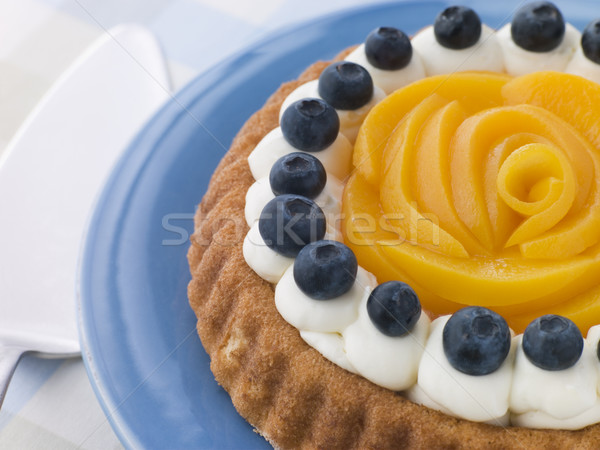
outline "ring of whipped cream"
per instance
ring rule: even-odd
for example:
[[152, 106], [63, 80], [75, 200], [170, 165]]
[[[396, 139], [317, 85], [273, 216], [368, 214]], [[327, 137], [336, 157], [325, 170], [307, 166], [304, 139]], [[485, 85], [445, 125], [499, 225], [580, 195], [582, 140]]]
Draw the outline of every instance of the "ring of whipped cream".
[[[378, 331], [368, 316], [366, 305], [370, 293], [377, 285], [376, 277], [359, 266], [354, 287], [341, 297], [324, 302], [311, 299], [296, 286], [293, 275], [294, 259], [280, 255], [265, 244], [258, 230], [258, 220], [263, 207], [275, 197], [270, 186], [268, 176], [273, 163], [283, 155], [298, 151], [287, 142], [279, 127], [267, 134], [248, 157], [249, 166], [256, 181], [249, 189], [246, 197], [245, 216], [250, 229], [243, 243], [243, 254], [248, 265], [262, 278], [275, 285], [275, 305], [284, 319], [299, 330], [301, 337], [330, 361], [379, 385], [395, 391], [402, 391], [412, 401], [460, 418], [499, 425], [514, 425], [534, 428], [577, 429], [600, 422], [600, 362], [596, 354], [600, 337], [600, 324], [591, 328], [584, 342], [584, 350], [578, 362], [571, 368], [559, 371], [546, 371], [535, 366], [525, 355], [521, 345], [522, 335], [513, 336], [509, 355], [499, 369], [489, 375], [473, 376], [459, 372], [447, 361], [442, 344], [442, 331], [450, 316], [440, 317], [431, 322], [426, 314], [422, 314], [414, 329], [403, 337], [388, 337]], [[512, 42], [509, 23], [497, 32], [483, 24], [479, 42], [465, 50], [450, 50], [437, 43], [431, 25], [412, 38], [413, 56], [407, 67], [392, 71], [381, 70], [368, 63], [362, 43], [344, 59], [361, 65], [370, 73], [375, 86], [372, 100], [357, 110], [337, 110], [340, 120], [340, 132], [334, 143], [325, 150], [312, 154], [321, 160], [328, 174], [326, 187], [315, 200], [325, 213], [328, 225], [325, 239], [343, 240], [337, 221], [340, 215], [343, 180], [351, 172], [353, 145], [360, 126], [371, 108], [393, 91], [427, 76], [463, 71], [481, 70], [503, 72], [516, 76], [540, 70], [551, 70], [577, 74], [600, 84], [600, 66], [585, 57], [580, 45], [580, 33], [568, 23], [562, 43], [551, 52], [537, 53], [524, 50]], [[307, 97], [318, 98], [318, 79], [300, 86], [284, 100], [280, 114], [293, 102]]]

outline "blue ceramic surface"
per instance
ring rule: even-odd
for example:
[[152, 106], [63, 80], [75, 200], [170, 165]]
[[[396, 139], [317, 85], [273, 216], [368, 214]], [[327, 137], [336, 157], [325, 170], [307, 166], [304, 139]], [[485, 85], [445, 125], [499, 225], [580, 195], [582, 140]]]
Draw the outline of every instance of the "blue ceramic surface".
[[[226, 61], [194, 80], [160, 111], [141, 132], [125, 153], [106, 186], [92, 218], [82, 255], [79, 292], [81, 336], [84, 357], [94, 388], [111, 423], [125, 446], [135, 448], [269, 448], [268, 444], [236, 413], [226, 392], [217, 385], [209, 369], [209, 360], [195, 332], [195, 318], [187, 303], [186, 287], [190, 278], [186, 258], [193, 213], [207, 186], [210, 176], [240, 127], [282, 82], [296, 78], [302, 70], [316, 60], [330, 58], [347, 46], [361, 42], [370, 30], [378, 26], [393, 25], [411, 34], [432, 22], [436, 14], [450, 3], [435, 1], [415, 1], [365, 7], [326, 17], [303, 26], [280, 32]], [[475, 8], [485, 23], [496, 28], [509, 21], [517, 1], [510, 0], [501, 2], [461, 1]], [[591, 1], [558, 2], [567, 19], [581, 29], [590, 19]]]

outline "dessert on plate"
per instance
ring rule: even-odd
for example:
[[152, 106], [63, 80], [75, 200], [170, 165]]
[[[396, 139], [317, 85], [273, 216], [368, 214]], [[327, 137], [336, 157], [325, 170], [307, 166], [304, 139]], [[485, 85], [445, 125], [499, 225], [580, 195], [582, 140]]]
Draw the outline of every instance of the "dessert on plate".
[[559, 9], [550, 2], [532, 2], [518, 9], [511, 22], [496, 32], [482, 23], [475, 10], [455, 5], [440, 12], [432, 25], [410, 38], [400, 30], [385, 26], [372, 31], [362, 45], [343, 51], [335, 61], [314, 63], [297, 81], [284, 84], [242, 128], [218, 168], [199, 207], [189, 258], [192, 280], [189, 286], [190, 303], [198, 318], [198, 331], [216, 379], [228, 391], [237, 410], [276, 448], [516, 447], [595, 448], [600, 438], [600, 100], [600, 20], [593, 21], [581, 33], [565, 21]]

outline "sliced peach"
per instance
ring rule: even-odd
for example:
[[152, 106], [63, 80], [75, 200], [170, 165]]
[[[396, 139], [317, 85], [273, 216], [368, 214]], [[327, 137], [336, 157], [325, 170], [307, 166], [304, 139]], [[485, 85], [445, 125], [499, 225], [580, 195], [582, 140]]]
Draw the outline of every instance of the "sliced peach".
[[513, 330], [518, 333], [523, 332], [529, 323], [538, 317], [547, 314], [555, 314], [564, 316], [574, 321], [584, 336], [589, 328], [600, 323], [600, 284], [581, 294], [561, 303], [530, 312], [512, 316], [504, 316]]
[[380, 187], [380, 200], [385, 216], [397, 219], [397, 227], [413, 245], [417, 245], [446, 254], [459, 257], [467, 257], [468, 254], [461, 243], [447, 232], [439, 227], [439, 222], [436, 216], [423, 214], [418, 207], [417, 200], [411, 189], [411, 174], [415, 157], [416, 143], [419, 133], [425, 121], [437, 110], [444, 106], [448, 102], [436, 94], [432, 94], [412, 110], [400, 126], [398, 126], [388, 141], [384, 154], [391, 154], [390, 163], [386, 168]]
[[429, 117], [421, 129], [415, 147], [415, 154], [413, 166], [413, 190], [417, 203], [427, 217], [435, 216], [442, 230], [446, 230], [462, 244], [470, 255], [489, 255], [488, 251], [480, 244], [462, 222], [458, 216], [453, 206], [449, 162], [449, 146], [451, 138], [460, 124], [467, 116], [465, 111], [458, 101], [453, 101], [437, 111]]
[[569, 123], [591, 142], [596, 149], [600, 149], [600, 85], [581, 77], [570, 74], [555, 72], [536, 72], [515, 78], [502, 88], [502, 95], [507, 105], [528, 104], [538, 106], [557, 115]]
[[367, 116], [361, 127], [356, 141], [353, 158], [353, 164], [363, 177], [372, 184], [378, 183], [382, 165], [382, 154], [388, 139], [402, 118], [425, 98], [434, 93], [451, 100], [459, 100], [461, 104], [469, 114], [502, 103], [502, 87], [512, 79], [507, 75], [494, 73], [464, 72], [447, 75], [443, 75], [426, 78], [411, 84], [391, 94], [372, 109]]
[[526, 144], [512, 153], [504, 162], [499, 172], [497, 180], [499, 194], [507, 204], [515, 211], [527, 217], [514, 231], [506, 243], [506, 247], [525, 242], [550, 229], [566, 216], [572, 205], [576, 194], [577, 182], [568, 159], [561, 150], [552, 145], [540, 144]]
[[494, 250], [497, 254], [501, 252], [510, 236], [523, 218], [513, 210], [503, 201], [498, 192], [498, 182], [497, 177], [503, 163], [509, 155], [517, 149], [525, 145], [536, 142], [550, 144], [551, 142], [540, 136], [530, 133], [516, 133], [505, 138], [491, 150], [485, 163], [484, 172], [484, 185], [483, 187], [486, 204], [494, 238]]
[[375, 274], [380, 282], [396, 279], [412, 284], [426, 309], [435, 315], [451, 312], [465, 305], [483, 305], [500, 312], [517, 331], [522, 331], [531, 319], [551, 311], [572, 318], [583, 331], [600, 321], [600, 189], [597, 179], [600, 174], [600, 87], [575, 76], [548, 72], [512, 79], [501, 74], [463, 73], [427, 78], [395, 92], [370, 111], [359, 133], [354, 152], [355, 171], [345, 187], [343, 202], [345, 242], [354, 250], [361, 265]]
[[[475, 259], [453, 258], [431, 252], [419, 247], [405, 243], [397, 246], [380, 246], [388, 259], [403, 269], [407, 276], [421, 285], [426, 286], [432, 293], [455, 303], [466, 305], [499, 306], [522, 304], [529, 310], [538, 309], [549, 304], [549, 295], [562, 289], [575, 289], [591, 268], [599, 271], [600, 265], [588, 258], [549, 263], [529, 264], [525, 261], [519, 260], [479, 261]], [[562, 299], [553, 299], [556, 303]]]

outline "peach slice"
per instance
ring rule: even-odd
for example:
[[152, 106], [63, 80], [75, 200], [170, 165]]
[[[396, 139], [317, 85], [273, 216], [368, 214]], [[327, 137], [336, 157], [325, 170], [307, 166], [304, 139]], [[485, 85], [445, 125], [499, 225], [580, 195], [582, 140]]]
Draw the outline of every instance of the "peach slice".
[[462, 105], [467, 108], [468, 114], [494, 106], [502, 102], [502, 87], [511, 80], [511, 76], [495, 73], [489, 73], [483, 78], [480, 73], [465, 72], [431, 77], [420, 80], [392, 93], [371, 110], [360, 129], [354, 149], [353, 162], [354, 166], [366, 180], [373, 184], [378, 183], [382, 164], [381, 157], [386, 144], [393, 131], [406, 114], [424, 99], [433, 93], [446, 98], [460, 100]]
[[345, 241], [355, 252], [361, 265], [377, 275], [379, 282], [398, 279], [414, 286], [425, 308], [434, 315], [448, 313], [466, 305], [485, 305], [504, 315], [516, 331], [522, 331], [532, 318], [552, 311], [572, 318], [583, 331], [600, 321], [600, 191], [600, 86], [573, 75], [543, 72], [516, 78], [491, 73], [463, 73], [427, 78], [396, 91], [371, 110], [360, 131], [354, 150], [355, 173], [351, 176], [344, 191], [343, 204]]

